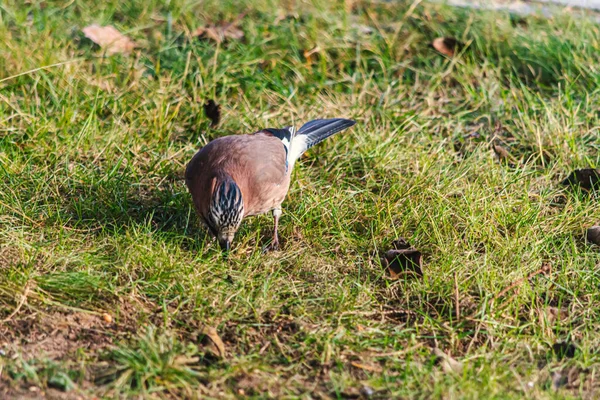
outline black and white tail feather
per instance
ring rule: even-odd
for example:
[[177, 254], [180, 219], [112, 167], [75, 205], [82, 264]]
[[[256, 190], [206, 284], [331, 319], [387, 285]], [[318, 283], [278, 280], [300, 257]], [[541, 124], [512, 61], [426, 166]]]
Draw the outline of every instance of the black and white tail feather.
[[286, 170], [293, 168], [296, 161], [306, 150], [319, 143], [331, 136], [354, 125], [356, 122], [352, 120], [336, 118], [334, 119], [322, 119], [310, 121], [302, 126], [298, 131], [292, 126], [281, 129], [276, 129], [270, 128], [265, 130], [277, 137], [281, 140], [286, 150]]

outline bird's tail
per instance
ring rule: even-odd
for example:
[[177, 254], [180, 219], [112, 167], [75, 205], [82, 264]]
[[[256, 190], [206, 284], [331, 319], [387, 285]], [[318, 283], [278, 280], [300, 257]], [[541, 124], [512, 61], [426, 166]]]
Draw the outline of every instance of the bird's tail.
[[307, 150], [311, 147], [321, 142], [331, 136], [354, 125], [356, 122], [352, 120], [336, 118], [334, 119], [322, 119], [310, 121], [302, 126], [293, 136], [291, 146], [291, 150], [288, 156], [288, 161], [292, 164]]

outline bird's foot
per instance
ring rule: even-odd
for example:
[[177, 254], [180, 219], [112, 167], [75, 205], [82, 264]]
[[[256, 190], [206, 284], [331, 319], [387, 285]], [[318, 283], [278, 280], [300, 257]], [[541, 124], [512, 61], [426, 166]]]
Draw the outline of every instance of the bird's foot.
[[263, 247], [263, 253], [267, 253], [273, 251], [278, 251], [280, 248], [279, 243], [278, 241], [274, 241], [270, 243], [270, 244]]

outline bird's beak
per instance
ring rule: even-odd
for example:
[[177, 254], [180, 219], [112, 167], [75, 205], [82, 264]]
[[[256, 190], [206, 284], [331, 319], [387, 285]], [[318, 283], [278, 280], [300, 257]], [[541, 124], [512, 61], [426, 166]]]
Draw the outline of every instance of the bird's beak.
[[231, 243], [231, 241], [227, 239], [225, 239], [219, 241], [219, 244], [222, 250], [228, 252], [230, 251]]

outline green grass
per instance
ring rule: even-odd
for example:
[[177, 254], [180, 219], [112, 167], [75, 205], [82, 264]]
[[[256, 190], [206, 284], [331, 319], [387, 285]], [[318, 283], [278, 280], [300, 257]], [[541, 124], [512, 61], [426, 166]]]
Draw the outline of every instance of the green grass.
[[[599, 26], [564, 14], [549, 20], [531, 16], [525, 25], [512, 23], [509, 14], [463, 10], [425, 2], [347, 2], [205, 1], [7, 1], [0, 4], [0, 195], [0, 397], [41, 396], [120, 398], [345, 398], [371, 395], [376, 398], [593, 398], [599, 396], [600, 250], [584, 242], [584, 230], [600, 220], [598, 194], [563, 188], [559, 182], [573, 169], [600, 166]], [[182, 178], [185, 165], [199, 148], [217, 136], [301, 123], [319, 117], [350, 117], [358, 125], [310, 150], [296, 168], [281, 222], [282, 251], [261, 254], [270, 234], [273, 220], [266, 216], [246, 219], [228, 259], [200, 227]], [[423, 279], [389, 280], [378, 257], [400, 235], [423, 252]], [[135, 55], [106, 57], [80, 33], [90, 23], [112, 24], [139, 43]], [[245, 40], [217, 44], [192, 38], [191, 32], [207, 23], [232, 20], [242, 11]], [[428, 44], [439, 36], [454, 36], [468, 45], [453, 60], [436, 53]], [[203, 115], [202, 104], [211, 97], [222, 106], [222, 122], [216, 130]], [[225, 345], [225, 357], [219, 357], [211, 340], [199, 334], [205, 326], [215, 327]], [[513, 162], [497, 162], [489, 146], [496, 139], [511, 151]], [[434, 350], [438, 348], [462, 364], [462, 371], [452, 372]], [[576, 345], [575, 354], [562, 355], [551, 347], [564, 341]], [[552, 271], [526, 278], [546, 264]], [[374, 28], [371, 34], [361, 33], [360, 24]], [[321, 48], [307, 60], [304, 51]]]

